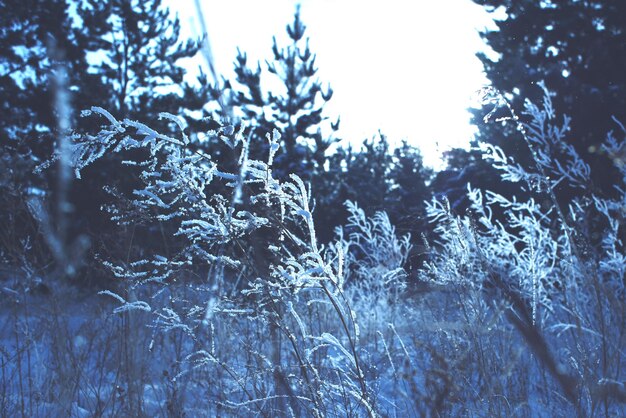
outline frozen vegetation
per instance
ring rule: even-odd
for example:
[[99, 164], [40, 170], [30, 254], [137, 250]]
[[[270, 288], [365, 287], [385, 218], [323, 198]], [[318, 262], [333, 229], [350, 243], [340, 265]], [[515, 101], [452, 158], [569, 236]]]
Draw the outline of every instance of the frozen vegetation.
[[[161, 118], [180, 128], [177, 135], [164, 134], [131, 119], [118, 120], [104, 109], [95, 107], [83, 115], [98, 120], [100, 131], [69, 137], [65, 152], [57, 154], [80, 179], [81, 172], [102, 158], [119, 153], [119, 164], [136, 166], [141, 175], [133, 190], [116, 192], [119, 199], [105, 211], [118, 225], [130, 227], [139, 219], [170, 235], [177, 245], [166, 254], [146, 252], [139, 258], [100, 260], [120, 280], [116, 286], [96, 294], [77, 293], [59, 281], [52, 297], [33, 280], [28, 288], [8, 272], [1, 294], [0, 411], [1, 416], [364, 416], [410, 417], [415, 416], [624, 416], [626, 399], [626, 356], [625, 263], [621, 229], [626, 201], [625, 129], [617, 119], [603, 146], [622, 174], [611, 197], [598, 196], [589, 187], [590, 168], [567, 142], [568, 119], [557, 117], [547, 90], [541, 104], [526, 103], [527, 125], [509, 108], [508, 119], [532, 152], [532, 164], [525, 166], [508, 158], [498, 146], [484, 144], [479, 150], [523, 199], [468, 187], [471, 208], [463, 215], [454, 214], [446, 199], [433, 199], [426, 208], [436, 235], [424, 246], [428, 260], [414, 272], [405, 270], [412, 243], [408, 236], [398, 236], [384, 211], [367, 216], [354, 202], [345, 202], [350, 217], [328, 245], [318, 242], [312, 211], [316, 202], [309, 185], [295, 175], [279, 180], [273, 176], [273, 163], [279, 150], [280, 132], [267, 133], [264, 160], [252, 159], [246, 126], [221, 125], [207, 135], [232, 149], [235, 163], [222, 168], [209, 152], [190, 148], [180, 117], [162, 113]], [[586, 191], [566, 206], [558, 201], [553, 189], [565, 186]], [[510, 106], [497, 92], [487, 90], [483, 99], [497, 107]], [[588, 236], [591, 221], [600, 235]]]

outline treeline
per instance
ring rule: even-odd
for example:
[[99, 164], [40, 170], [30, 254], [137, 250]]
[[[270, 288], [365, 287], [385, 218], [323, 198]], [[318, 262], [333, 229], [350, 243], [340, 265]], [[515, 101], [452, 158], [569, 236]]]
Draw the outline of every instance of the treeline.
[[[332, 98], [333, 90], [318, 80], [314, 54], [310, 49], [298, 10], [287, 29], [288, 41], [283, 45], [267, 40], [273, 56], [266, 64], [250, 63], [243, 51], [234, 58], [236, 79], [214, 82], [201, 70], [196, 82], [186, 82], [179, 60], [198, 55], [203, 41], [181, 39], [179, 22], [159, 1], [57, 1], [3, 2], [0, 41], [2, 51], [1, 98], [4, 114], [0, 128], [4, 177], [0, 190], [5, 209], [2, 214], [3, 265], [14, 267], [28, 266], [29, 274], [55, 274], [75, 276], [80, 262], [147, 251], [166, 252], [175, 248], [176, 242], [168, 242], [159, 225], [146, 225], [139, 214], [132, 227], [114, 225], [101, 210], [138, 186], [140, 171], [133, 164], [141, 155], [107, 156], [84, 172], [79, 181], [63, 175], [59, 154], [63, 140], [69, 144], [64, 150], [71, 158], [73, 138], [98, 131], [92, 118], [81, 118], [81, 112], [97, 105], [117, 118], [146, 122], [163, 132], [173, 132], [172, 122], [159, 118], [162, 111], [183, 117], [190, 150], [208, 155], [222, 166], [237, 166], [232, 145], [206, 133], [224, 124], [250, 137], [251, 159], [267, 152], [266, 136], [276, 129], [281, 133], [280, 150], [274, 162], [274, 175], [278, 178], [297, 173], [315, 192], [315, 212], [321, 240], [332, 239], [335, 227], [346, 222], [348, 214], [343, 204], [348, 199], [358, 202], [368, 213], [385, 208], [400, 228], [419, 237], [422, 227], [423, 201], [429, 198], [428, 182], [432, 174], [423, 164], [418, 148], [405, 144], [393, 151], [382, 133], [367, 141], [362, 148], [330, 147], [338, 141], [339, 117], [328, 118], [323, 107]], [[82, 278], [109, 275], [92, 262]], [[276, 91], [266, 89], [260, 79], [268, 74], [278, 80]], [[54, 162], [44, 169], [40, 166], [52, 158]], [[126, 160], [121, 170], [115, 158]], [[65, 265], [64, 271], [53, 270], [58, 264]], [[65, 258], [81, 256], [70, 262]]]
[[[123, 226], [114, 225], [101, 210], [136, 189], [141, 171], [132, 163], [141, 160], [141, 155], [107, 155], [83, 172], [80, 182], [67, 175], [58, 160], [43, 170], [40, 166], [61, 150], [71, 153], [72, 136], [97, 132], [93, 118], [80, 118], [81, 111], [98, 105], [117, 118], [145, 122], [165, 133], [176, 129], [169, 120], [159, 118], [161, 111], [183, 116], [191, 150], [208, 155], [222, 166], [238, 166], [231, 144], [206, 133], [227, 124], [237, 131], [243, 124], [250, 139], [250, 154], [254, 159], [267, 152], [267, 136], [276, 128], [281, 135], [273, 173], [279, 179], [293, 172], [310, 184], [315, 198], [313, 216], [322, 242], [332, 240], [335, 227], [345, 223], [348, 215], [342, 202], [354, 200], [369, 214], [385, 209], [401, 235], [410, 231], [415, 249], [407, 267], [419, 266], [423, 258], [422, 236], [431, 234], [424, 215], [424, 202], [434, 196], [446, 196], [457, 213], [464, 213], [468, 206], [467, 184], [511, 196], [511, 192], [477, 150], [448, 152], [448, 169], [435, 174], [425, 167], [418, 149], [406, 143], [394, 150], [382, 133], [366, 141], [361, 149], [337, 146], [340, 118], [325, 112], [325, 104], [332, 99], [333, 89], [318, 80], [314, 53], [310, 49], [299, 11], [287, 27], [288, 43], [267, 40], [273, 56], [265, 64], [250, 63], [244, 51], [235, 56], [235, 79], [212, 81], [202, 70], [196, 83], [186, 82], [179, 59], [197, 56], [202, 41], [181, 39], [179, 22], [158, 0], [0, 1], [0, 98], [3, 114], [0, 120], [1, 167], [0, 196], [4, 206], [0, 219], [2, 265], [25, 269], [32, 275], [75, 275], [83, 261], [114, 257], [124, 259], [132, 252], [169, 252], [177, 247], [159, 225], [148, 225], [140, 215]], [[615, 173], [610, 162], [624, 157], [605, 154], [600, 145], [606, 132], [617, 127], [615, 120], [624, 121], [626, 79], [625, 72], [624, 6], [621, 2], [599, 1], [542, 2], [474, 0], [490, 11], [506, 6], [506, 19], [497, 22], [498, 30], [482, 34], [487, 44], [500, 56], [496, 61], [479, 54], [496, 94], [485, 94], [485, 107], [474, 112], [474, 121], [480, 130], [476, 140], [497, 145], [523, 166], [533, 165], [532, 151], [510, 124], [496, 122], [517, 109], [522, 122], [528, 117], [520, 112], [523, 98], [539, 99], [540, 90], [532, 86], [544, 80], [549, 90], [555, 92], [554, 107], [573, 118], [567, 135], [576, 150], [591, 164], [594, 191], [611, 195]], [[564, 205], [581, 195], [581, 190], [558, 186], [553, 190]], [[109, 277], [98, 262], [90, 262], [88, 278]], [[279, 87], [270, 91], [260, 82], [267, 75], [275, 78]], [[115, 158], [127, 161], [120, 170]], [[505, 97], [511, 107], [504, 106], [499, 97]], [[430, 138], [411, 138], [416, 144]], [[546, 186], [538, 179], [537, 191]]]

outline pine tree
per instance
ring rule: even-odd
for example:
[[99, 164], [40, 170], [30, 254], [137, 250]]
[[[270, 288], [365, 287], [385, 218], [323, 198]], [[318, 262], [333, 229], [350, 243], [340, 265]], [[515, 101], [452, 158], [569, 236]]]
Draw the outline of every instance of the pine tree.
[[[339, 140], [333, 135], [339, 127], [339, 119], [332, 124], [324, 114], [324, 105], [331, 99], [333, 92], [330, 87], [324, 88], [316, 76], [318, 70], [315, 64], [316, 56], [310, 50], [308, 38], [305, 38], [306, 27], [301, 20], [299, 7], [295, 13], [293, 22], [286, 27], [290, 43], [283, 48], [274, 37], [272, 47], [273, 59], [266, 63], [267, 71], [262, 70], [261, 65], [257, 63], [256, 70], [249, 67], [246, 52], [239, 51], [235, 64], [236, 81], [227, 83], [224, 93], [226, 109], [223, 115], [231, 115], [242, 119], [249, 125], [251, 124], [256, 143], [261, 151], [267, 142], [265, 136], [275, 128], [281, 133], [281, 150], [275, 162], [277, 176], [294, 173], [306, 180], [311, 180], [317, 173], [322, 173], [328, 147]], [[261, 79], [271, 75], [279, 81], [280, 91], [266, 91]]]
[[[610, 162], [602, 155], [600, 146], [607, 132], [617, 128], [612, 116], [622, 121], [626, 118], [626, 32], [626, 2], [596, 0], [574, 1], [543, 1], [539, 2], [491, 0], [473, 0], [489, 10], [502, 6], [506, 7], [507, 19], [497, 22], [498, 30], [482, 33], [483, 39], [500, 57], [494, 61], [483, 54], [478, 55], [483, 63], [487, 76], [496, 89], [506, 94], [514, 108], [522, 109], [523, 99], [540, 100], [543, 91], [535, 85], [543, 80], [549, 90], [555, 94], [553, 100], [556, 111], [572, 117], [569, 138], [583, 156], [590, 161], [596, 173], [595, 187], [609, 191], [611, 182]], [[480, 129], [479, 139], [498, 144], [511, 153], [520, 155], [515, 148], [524, 148], [506, 138], [514, 136], [511, 128], [503, 133], [493, 124], [481, 123], [485, 111], [475, 113], [474, 121]]]
[[[38, 138], [55, 131], [58, 122], [55, 107], [55, 82], [56, 72], [61, 68], [67, 72], [66, 88], [70, 91], [72, 107], [77, 108], [88, 103], [100, 86], [100, 78], [87, 71], [86, 52], [81, 44], [81, 30], [75, 26], [66, 2], [62, 0], [38, 1], [21, 1], [9, 0], [1, 3], [2, 9], [0, 15], [0, 60], [2, 71], [0, 75], [0, 100], [4, 116], [0, 122], [0, 134], [3, 140], [27, 140], [32, 143]], [[76, 114], [72, 114], [70, 123], [73, 127], [77, 122]], [[45, 149], [49, 152], [53, 143], [48, 143]]]
[[[160, 0], [148, 1], [117, 0], [68, 2], [63, 0], [37, 1], [7, 1], [0, 2], [0, 102], [5, 115], [0, 122], [0, 136], [3, 160], [9, 162], [15, 178], [23, 179], [22, 171], [32, 172], [36, 164], [48, 159], [57, 147], [58, 139], [70, 134], [69, 130], [94, 132], [94, 118], [80, 118], [80, 112], [93, 106], [104, 107], [116, 116], [149, 121], [163, 132], [167, 132], [167, 121], [157, 122], [159, 112], [180, 114], [201, 108], [205, 103], [200, 98], [202, 91], [183, 83], [184, 69], [178, 65], [178, 60], [196, 54], [198, 43], [180, 40], [180, 22], [172, 18]], [[65, 207], [72, 219], [68, 236], [82, 235], [89, 232], [100, 241], [112, 230], [101, 215], [100, 208], [111, 197], [101, 189], [105, 183], [128, 189], [137, 181], [137, 171], [127, 167], [121, 170], [110, 170], [111, 161], [105, 159], [84, 174], [81, 182], [74, 182]], [[56, 166], [52, 166], [40, 175], [26, 175], [27, 180], [2, 189], [3, 197], [17, 197], [14, 206], [25, 209], [29, 190], [42, 190], [48, 212], [57, 205], [53, 202], [60, 198]], [[59, 110], [56, 102], [59, 92], [69, 97], [63, 129], [59, 129]], [[62, 72], [67, 75], [61, 89], [59, 76]], [[126, 155], [125, 159], [132, 160], [138, 156]], [[111, 242], [123, 242], [122, 238]]]
[[543, 80], [551, 92], [555, 93], [554, 106], [572, 117], [572, 136], [588, 151], [587, 147], [596, 146], [603, 139], [608, 129], [613, 129], [611, 115], [623, 116], [626, 102], [623, 93], [626, 88], [626, 76], [623, 70], [626, 66], [626, 5], [622, 2], [595, 0], [576, 1], [572, 0], [531, 2], [525, 1], [473, 0], [489, 10], [502, 6], [506, 7], [507, 19], [497, 22], [498, 30], [483, 32], [482, 37], [493, 50], [501, 56], [495, 61], [482, 54], [478, 55], [493, 86], [500, 91], [511, 94], [510, 100], [518, 109], [522, 108], [520, 99], [541, 99], [542, 92], [533, 85]]
[[[600, 145], [609, 131], [619, 129], [613, 117], [623, 122], [626, 118], [626, 8], [625, 2], [594, 0], [532, 1], [514, 0], [473, 0], [489, 11], [504, 7], [507, 18], [496, 22], [497, 30], [482, 32], [485, 43], [497, 53], [497, 59], [483, 53], [477, 54], [484, 66], [485, 71], [495, 90], [502, 94], [524, 122], [529, 117], [521, 112], [524, 100], [540, 101], [544, 91], [537, 86], [542, 80], [553, 95], [555, 112], [572, 117], [567, 139], [591, 166], [593, 175], [588, 191], [612, 194], [615, 173], [609, 157], [603, 153]], [[449, 159], [451, 169], [458, 168], [455, 173], [441, 173], [434, 185], [453, 196], [458, 209], [462, 210], [468, 202], [462, 198], [464, 185], [468, 182], [484, 190], [491, 189], [508, 196], [507, 185], [497, 183], [497, 173], [482, 160], [479, 152], [458, 152]], [[487, 122], [483, 120], [493, 105], [474, 111], [473, 122], [479, 129], [477, 140], [497, 145], [525, 167], [530, 167], [533, 163], [531, 152], [513, 123], [500, 124], [494, 121], [498, 118], [511, 116], [506, 106], [500, 106]], [[585, 191], [571, 189], [562, 184], [554, 190], [564, 205]]]
[[100, 62], [92, 64], [90, 70], [100, 75], [109, 93], [108, 103], [98, 104], [120, 117], [155, 119], [159, 112], [165, 111], [176, 114], [187, 108], [186, 102], [192, 100], [184, 95], [195, 92], [182, 82], [185, 71], [178, 63], [180, 59], [194, 56], [199, 51], [199, 44], [191, 40], [184, 41], [180, 37], [180, 21], [176, 18], [172, 18], [168, 9], [163, 6], [161, 0], [117, 0], [95, 1], [90, 0], [82, 3], [78, 11], [83, 23], [85, 48], [97, 57]]

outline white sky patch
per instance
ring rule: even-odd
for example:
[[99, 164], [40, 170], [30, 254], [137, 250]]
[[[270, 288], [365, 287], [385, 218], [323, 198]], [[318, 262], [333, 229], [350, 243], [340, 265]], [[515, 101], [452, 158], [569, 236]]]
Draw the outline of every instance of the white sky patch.
[[[248, 54], [249, 64], [271, 58], [272, 35], [284, 41], [286, 37], [285, 26], [291, 23], [296, 5], [300, 2], [302, 19], [306, 26], [311, 48], [317, 55], [318, 75], [321, 81], [332, 86], [335, 94], [325, 110], [331, 119], [341, 116], [340, 137], [346, 142], [358, 144], [382, 131], [393, 144], [405, 139], [422, 150], [426, 165], [441, 168], [441, 152], [456, 147], [466, 147], [477, 128], [470, 126], [470, 115], [467, 110], [472, 104], [472, 95], [487, 83], [481, 64], [475, 53], [486, 48], [478, 34], [479, 29], [493, 27], [492, 16], [470, 0], [369, 1], [363, 0], [227, 0], [201, 0], [217, 71], [227, 78], [234, 79], [233, 65], [237, 47]], [[193, 0], [166, 0], [166, 4], [179, 14], [183, 28], [183, 36], [193, 36], [200, 33]]]

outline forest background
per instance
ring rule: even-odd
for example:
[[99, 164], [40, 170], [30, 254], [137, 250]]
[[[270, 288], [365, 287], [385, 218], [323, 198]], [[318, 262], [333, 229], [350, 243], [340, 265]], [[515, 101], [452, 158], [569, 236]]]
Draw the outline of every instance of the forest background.
[[[197, 82], [187, 83], [179, 59], [201, 55], [212, 69], [207, 39], [180, 39], [181, 23], [157, 1], [0, 1], [0, 170], [0, 254], [3, 296], [11, 304], [2, 352], [2, 371], [21, 378], [19, 388], [5, 378], [0, 396], [3, 414], [43, 412], [49, 403], [68, 411], [147, 413], [147, 381], [162, 392], [154, 401], [166, 416], [187, 413], [200, 404], [185, 400], [177, 380], [205, 343], [218, 341], [213, 334], [202, 343], [198, 334], [212, 313], [197, 322], [186, 306], [177, 320], [194, 322], [173, 353], [172, 368], [158, 385], [128, 346], [141, 320], [129, 313], [135, 310], [159, 312], [156, 322], [173, 319], [174, 306], [146, 309], [145, 275], [160, 283], [209, 286], [195, 296], [209, 312], [240, 312], [252, 299], [264, 308], [252, 315], [270, 335], [268, 347], [249, 349], [278, 368], [266, 377], [248, 377], [238, 394], [230, 386], [201, 407], [269, 414], [305, 411], [312, 415], [383, 415], [404, 410], [416, 415], [457, 414], [469, 408], [506, 415], [559, 409], [562, 402], [577, 413], [612, 415], [624, 409], [624, 247], [623, 123], [626, 118], [626, 12], [624, 2], [591, 0], [545, 1], [473, 0], [490, 12], [504, 8], [507, 15], [481, 37], [498, 57], [478, 54], [491, 85], [480, 91], [483, 107], [471, 110], [478, 133], [469, 150], [457, 149], [445, 153], [445, 168], [436, 172], [425, 166], [419, 149], [406, 142], [393, 148], [383, 132], [363, 142], [363, 147], [337, 146], [340, 115], [327, 115], [324, 105], [333, 99], [333, 88], [321, 81], [298, 9], [287, 27], [287, 43], [267, 40], [274, 56], [265, 63], [252, 63], [243, 50], [234, 58], [235, 78], [230, 80], [200, 71]], [[37, 328], [24, 310], [30, 297], [49, 300], [59, 318], [65, 318], [62, 305], [99, 292], [122, 301], [120, 323], [111, 320], [123, 365], [114, 380], [124, 394], [97, 390], [97, 396], [84, 394], [75, 370], [62, 370], [62, 359], [81, 350], [51, 339], [50, 323]], [[443, 358], [423, 346], [422, 339], [397, 332], [404, 320], [387, 318], [405, 304], [424, 314], [428, 294], [439, 316], [457, 324], [459, 310], [438, 305], [450, 299], [481, 317], [486, 329], [515, 334], [531, 354], [509, 353], [499, 333], [480, 352], [494, 350], [503, 361], [493, 368], [451, 348], [481, 343], [474, 317], [460, 337], [444, 327]], [[338, 243], [346, 243], [347, 280], [327, 295], [339, 318], [306, 322], [300, 341], [291, 334], [285, 315], [302, 327], [298, 291], [280, 281], [302, 268], [308, 276], [295, 282], [320, 290], [310, 271], [334, 272], [328, 265], [305, 263], [345, 257]], [[330, 345], [351, 359], [350, 365], [336, 363], [331, 353], [300, 366], [302, 377], [277, 370], [300, 355], [284, 347], [290, 341], [309, 355]], [[372, 300], [386, 299], [378, 325], [360, 325], [374, 336], [358, 347], [358, 331], [344, 329], [353, 312], [367, 311]], [[472, 395], [452, 384], [451, 374], [433, 370], [466, 363], [468, 383], [479, 376], [481, 391]], [[30, 371], [31, 353], [41, 343], [56, 365], [35, 379]], [[510, 380], [510, 370], [521, 370], [528, 361], [541, 372], [529, 374], [526, 398], [542, 399], [533, 406]], [[377, 353], [392, 365], [393, 375], [383, 376], [358, 363]], [[309, 380], [325, 367], [341, 370], [348, 380], [326, 385]], [[36, 394], [38, 383], [69, 378], [55, 393]], [[395, 384], [403, 385], [404, 403], [389, 400]], [[551, 335], [571, 330], [571, 342], [555, 343]], [[575, 286], [566, 283], [574, 265], [583, 276]], [[545, 394], [536, 388], [537, 376], [549, 380]], [[273, 90], [260, 81], [266, 75], [275, 77]], [[558, 308], [577, 319], [556, 319]], [[227, 360], [210, 360], [229, 373]], [[331, 411], [328, 404], [342, 398], [343, 406]], [[305, 226], [289, 226], [301, 215]], [[399, 372], [402, 367], [413, 372], [412, 379]], [[340, 395], [338, 386], [358, 395]], [[342, 322], [345, 336], [335, 338]], [[407, 348], [402, 339], [412, 339], [413, 348]], [[575, 287], [576, 296], [562, 296]], [[442, 218], [450, 221], [443, 233]]]

